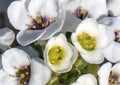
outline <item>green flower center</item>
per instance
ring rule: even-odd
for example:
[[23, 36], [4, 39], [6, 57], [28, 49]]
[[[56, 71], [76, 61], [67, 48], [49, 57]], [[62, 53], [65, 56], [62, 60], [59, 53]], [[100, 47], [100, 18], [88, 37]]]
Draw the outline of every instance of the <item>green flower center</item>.
[[64, 58], [66, 54], [64, 48], [59, 46], [55, 46], [51, 48], [48, 53], [50, 63], [54, 65], [59, 65], [62, 61]]
[[15, 68], [17, 71], [15, 76], [12, 77], [16, 77], [19, 81], [20, 79], [20, 85], [28, 85], [30, 78], [31, 69], [30, 71], [30, 65], [28, 66], [22, 66], [20, 69], [19, 67], [15, 67]]
[[77, 36], [77, 40], [82, 47], [83, 48], [88, 51], [91, 51], [95, 49], [96, 47], [96, 38], [92, 36], [85, 32], [83, 32], [83, 33]]
[[109, 78], [109, 85], [119, 85], [120, 83], [120, 82], [118, 81], [120, 77], [117, 73], [116, 75], [114, 71], [111, 71]]

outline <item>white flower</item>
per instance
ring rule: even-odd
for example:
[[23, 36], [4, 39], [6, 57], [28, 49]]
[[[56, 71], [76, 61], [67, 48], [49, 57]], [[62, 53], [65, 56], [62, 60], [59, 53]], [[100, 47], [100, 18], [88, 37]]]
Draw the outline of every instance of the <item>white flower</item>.
[[[104, 55], [108, 61], [109, 60], [111, 62], [115, 63], [120, 61], [120, 17], [107, 17], [102, 19], [98, 22], [104, 24], [108, 27], [106, 27], [109, 31], [113, 32], [113, 33], [115, 37], [113, 42], [105, 49], [104, 54]], [[110, 35], [109, 38], [111, 37]]]
[[69, 43], [68, 43], [66, 38], [64, 34], [61, 34], [57, 36], [50, 39], [47, 44], [44, 52], [44, 57], [45, 61], [52, 70], [57, 73], [61, 73], [68, 72], [70, 69], [71, 71], [72, 66], [75, 62], [77, 60], [78, 56], [77, 50]]
[[4, 50], [8, 48], [13, 42], [15, 38], [15, 36], [14, 32], [10, 29], [6, 27], [5, 28], [1, 28], [0, 31], [0, 49], [3, 49]]
[[107, 4], [110, 16], [111, 15], [116, 16], [120, 16], [120, 0], [107, 0]]
[[2, 56], [2, 61], [3, 69], [0, 70], [0, 85], [45, 85], [49, 80], [51, 76], [51, 72], [49, 68], [45, 65], [43, 61], [39, 59], [40, 60], [36, 59], [30, 59], [29, 55], [23, 51], [19, 49], [15, 48], [11, 48], [13, 49], [10, 49], [4, 52]]
[[104, 48], [106, 47], [113, 41], [114, 37], [112, 33], [105, 29], [105, 26], [97, 23], [94, 19], [87, 19], [85, 20], [81, 23], [79, 25], [74, 33], [73, 32], [71, 38], [73, 43], [80, 53], [83, 58], [84, 59], [89, 63], [98, 64], [102, 63], [104, 59], [103, 52]]
[[75, 82], [70, 85], [97, 85], [97, 79], [93, 76], [95, 75], [89, 74], [85, 74], [83, 75], [82, 75], [78, 78], [76, 82]]
[[98, 72], [98, 74], [99, 78], [98, 76], [99, 81], [99, 85], [119, 85], [120, 83], [120, 75], [119, 77], [120, 73], [120, 63], [115, 64], [112, 68], [112, 64], [108, 62], [104, 64], [100, 67], [100, 68]]
[[64, 18], [65, 12], [62, 10], [60, 8], [57, 0], [26, 0], [19, 0], [17, 1], [13, 1], [8, 8], [7, 13], [8, 13], [8, 17], [10, 22], [15, 28], [16, 29], [20, 30], [20, 31], [17, 35], [17, 39], [18, 43], [24, 46], [29, 44], [39, 39], [43, 40], [47, 39], [51, 37], [58, 32], [61, 31], [64, 20]]

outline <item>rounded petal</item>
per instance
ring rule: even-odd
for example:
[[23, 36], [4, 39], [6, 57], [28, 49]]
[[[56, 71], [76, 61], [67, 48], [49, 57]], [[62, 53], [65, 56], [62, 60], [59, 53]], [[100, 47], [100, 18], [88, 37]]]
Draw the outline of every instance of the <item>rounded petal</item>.
[[99, 79], [98, 77], [99, 81], [99, 85], [110, 85], [108, 83], [109, 79], [110, 71], [111, 73], [112, 64], [108, 62], [104, 64], [103, 64], [100, 68], [98, 72], [98, 75]]
[[87, 0], [82, 0], [80, 6], [84, 9], [88, 10], [88, 16], [96, 19], [100, 18], [100, 17], [108, 14], [108, 12], [106, 4], [106, 0], [96, 0], [98, 1], [94, 0], [89, 0], [91, 1]]
[[70, 32], [74, 32], [77, 27], [81, 21], [81, 20], [76, 17], [70, 13], [68, 12], [66, 12], [66, 14], [64, 24], [62, 29], [62, 33]]
[[40, 38], [41, 38], [44, 33], [45, 33], [46, 29], [44, 30], [32, 30], [20, 31], [17, 35], [17, 41], [20, 45], [25, 46], [30, 44], [34, 42]]
[[83, 54], [81, 53], [82, 58], [89, 63], [94, 64], [99, 64], [103, 62], [104, 61], [104, 57], [102, 52], [100, 51], [93, 51], [95, 52], [86, 53], [88, 54]]
[[79, 85], [97, 85], [97, 81], [95, 77], [96, 76], [94, 76], [91, 74], [85, 74], [81, 76], [77, 79], [77, 82], [79, 82]]
[[18, 80], [14, 77], [8, 76], [10, 75], [6, 73], [2, 70], [0, 70], [0, 85], [19, 85], [19, 81], [16, 81]]
[[13, 1], [8, 8], [7, 11], [8, 18], [10, 22], [13, 26], [14, 27], [16, 28], [14, 29], [23, 30], [24, 30], [28, 28], [27, 24], [30, 24], [31, 22], [31, 18], [30, 20], [29, 14], [26, 9], [25, 6], [24, 0], [21, 0], [17, 1]]
[[117, 74], [119, 75], [120, 73], [120, 63], [115, 64], [112, 68], [112, 72], [113, 71]]
[[119, 10], [120, 12], [120, 0], [108, 0], [107, 3], [110, 16], [111, 15], [115, 16], [119, 16], [120, 14]]
[[41, 14], [50, 18], [55, 18], [59, 15], [58, 14], [59, 9], [58, 4], [56, 0], [48, 0], [50, 1], [46, 0], [31, 0], [29, 4], [29, 9], [28, 7], [30, 14], [34, 17], [35, 17], [40, 14]]
[[10, 29], [6, 27], [7, 28], [4, 28], [0, 29], [0, 48], [5, 50], [7, 47], [11, 45], [15, 38], [15, 36], [14, 32]]
[[11, 48], [11, 49], [5, 51], [2, 56], [2, 61], [3, 69], [8, 73], [14, 75], [17, 70], [16, 71], [16, 67], [19, 68], [22, 66], [30, 65], [30, 59], [29, 55], [25, 52], [19, 49], [15, 48]]
[[32, 58], [38, 58], [39, 56], [39, 55], [38, 51], [31, 47], [32, 46], [27, 46], [21, 47], [23, 46], [17, 46], [16, 48], [20, 49], [24, 51], [28, 54], [30, 54], [28, 55]]
[[120, 56], [119, 58], [120, 54], [120, 44], [116, 42], [114, 42], [110, 44], [104, 51], [104, 55], [107, 60], [111, 62], [115, 63], [120, 61]]
[[32, 58], [31, 67], [31, 77], [29, 83], [29, 85], [46, 85], [46, 84], [49, 80], [51, 77], [51, 71], [50, 70], [45, 64], [42, 60], [38, 59], [37, 60], [33, 59]]

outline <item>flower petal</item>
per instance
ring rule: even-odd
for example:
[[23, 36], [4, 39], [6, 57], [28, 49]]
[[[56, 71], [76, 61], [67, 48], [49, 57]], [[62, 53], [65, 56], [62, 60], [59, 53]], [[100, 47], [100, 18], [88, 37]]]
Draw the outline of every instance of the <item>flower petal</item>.
[[32, 58], [31, 67], [31, 77], [29, 83], [29, 85], [46, 85], [46, 84], [49, 80], [51, 77], [51, 71], [50, 70], [45, 64], [42, 60], [38, 59], [37, 60], [33, 59]]
[[120, 56], [119, 58], [120, 54], [120, 47], [119, 43], [115, 42], [111, 43], [104, 51], [104, 55], [107, 60], [111, 62], [115, 63], [120, 61]]
[[106, 4], [106, 0], [97, 0], [97, 3], [96, 0], [89, 0], [91, 1], [87, 0], [82, 0], [80, 6], [84, 9], [88, 10], [88, 16], [93, 18], [97, 19], [104, 15], [107, 15], [108, 12]]
[[119, 13], [120, 9], [120, 5], [118, 4], [120, 4], [120, 0], [108, 0], [107, 2], [109, 13], [109, 14], [115, 16], [119, 16], [120, 15], [120, 11]]
[[95, 52], [86, 53], [88, 54], [83, 54], [81, 53], [82, 58], [89, 63], [94, 64], [99, 64], [103, 62], [104, 61], [104, 57], [102, 52], [100, 51], [93, 51]]
[[2, 70], [0, 70], [0, 85], [19, 85], [19, 81], [17, 81], [15, 77], [8, 76], [10, 75], [6, 73]]
[[112, 68], [112, 72], [113, 71], [117, 74], [119, 75], [120, 73], [120, 63], [115, 64]]
[[85, 74], [81, 76], [77, 79], [77, 82], [79, 82], [79, 85], [97, 85], [97, 81], [95, 77], [96, 76], [94, 76], [91, 74]]
[[15, 29], [22, 30], [24, 30], [28, 28], [27, 24], [30, 24], [31, 22], [31, 20], [27, 11], [25, 7], [25, 5], [24, 0], [21, 0], [17, 1], [13, 1], [8, 8], [7, 13], [10, 23], [14, 26], [12, 27], [15, 27]]
[[21, 66], [25, 66], [30, 64], [30, 59], [29, 55], [25, 52], [21, 50], [16, 48], [11, 48], [13, 49], [10, 49], [4, 52], [2, 56], [2, 64], [5, 71], [10, 74], [14, 75], [17, 70], [16, 71], [16, 67], [20, 68]]
[[62, 33], [70, 32], [74, 32], [76, 28], [81, 21], [81, 20], [75, 17], [75, 16], [68, 12], [66, 12], [66, 15], [64, 23], [62, 30]]
[[112, 64], [108, 62], [104, 64], [100, 67], [100, 68], [98, 72], [99, 79], [98, 77], [99, 81], [99, 85], [110, 85], [108, 83], [109, 79], [108, 81], [111, 70]]
[[14, 32], [10, 29], [6, 27], [7, 28], [4, 28], [0, 29], [0, 48], [5, 50], [7, 47], [11, 45], [15, 38], [15, 36]]
[[44, 33], [45, 33], [46, 29], [42, 30], [33, 30], [35, 31], [31, 30], [21, 31], [17, 34], [17, 40], [20, 45], [25, 46], [31, 44], [33, 42], [34, 42], [40, 38], [41, 38]]
[[48, 0], [50, 1], [46, 0], [31, 0], [29, 4], [29, 8], [28, 8], [31, 15], [34, 17], [39, 16], [37, 15], [41, 14], [50, 18], [56, 18], [58, 15], [59, 7], [58, 6], [58, 2], [55, 0]]

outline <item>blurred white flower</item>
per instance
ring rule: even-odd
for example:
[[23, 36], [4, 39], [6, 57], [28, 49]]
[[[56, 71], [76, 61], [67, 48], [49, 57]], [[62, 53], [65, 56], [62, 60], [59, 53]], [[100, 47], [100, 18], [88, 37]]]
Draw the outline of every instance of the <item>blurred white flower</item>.
[[112, 68], [112, 64], [108, 62], [104, 64], [100, 67], [100, 68], [98, 72], [99, 85], [119, 85], [120, 83], [120, 75], [119, 77], [120, 73], [120, 63], [115, 64]]
[[51, 72], [50, 70], [45, 64], [42, 60], [38, 59], [30, 59], [29, 55], [25, 52], [21, 50], [16, 48], [11, 48], [13, 49], [10, 49], [4, 52], [2, 56], [2, 61], [3, 69], [0, 70], [0, 85], [45, 85], [49, 80], [51, 76]]
[[118, 16], [120, 16], [120, 0], [107, 0], [107, 4], [109, 13], [109, 15]]
[[7, 13], [8, 13], [8, 17], [10, 22], [15, 28], [16, 29], [20, 30], [20, 31], [17, 35], [17, 39], [18, 43], [24, 46], [29, 44], [39, 39], [43, 40], [47, 39], [51, 37], [58, 32], [62, 30], [62, 28], [64, 20], [65, 12], [62, 10], [60, 8], [57, 0], [26, 0], [19, 0], [17, 1], [13, 1], [8, 8]]
[[15, 36], [14, 32], [10, 29], [6, 27], [5, 28], [1, 28], [0, 31], [0, 49], [4, 50], [8, 48], [13, 42], [15, 38]]
[[[107, 30], [108, 30], [112, 32], [113, 32], [113, 33], [115, 37], [114, 36], [114, 40], [104, 51], [104, 55], [108, 61], [109, 60], [111, 62], [115, 63], [120, 61], [120, 17], [107, 17], [102, 19], [98, 22], [107, 26], [107, 28], [106, 26]], [[111, 36], [108, 37], [111, 38]]]
[[111, 31], [106, 30], [104, 25], [100, 24], [99, 24], [93, 19], [87, 19], [85, 20], [81, 23], [79, 25], [74, 33], [73, 32], [71, 36], [72, 42], [78, 50], [80, 53], [83, 59], [85, 59], [88, 63], [99, 64], [103, 62], [104, 58], [103, 54], [103, 50], [112, 42], [114, 38], [114, 34], [112, 33], [111, 32]]
[[45, 61], [52, 70], [57, 73], [62, 73], [67, 72], [72, 69], [72, 65], [74, 64], [78, 57], [78, 54], [76, 49], [69, 43], [68, 43], [66, 38], [64, 34], [61, 34], [57, 36], [52, 38], [47, 42], [46, 47], [44, 53], [44, 57]]
[[76, 82], [75, 82], [70, 85], [97, 85], [97, 80], [94, 75], [90, 74], [86, 74], [82, 75], [78, 78]]

